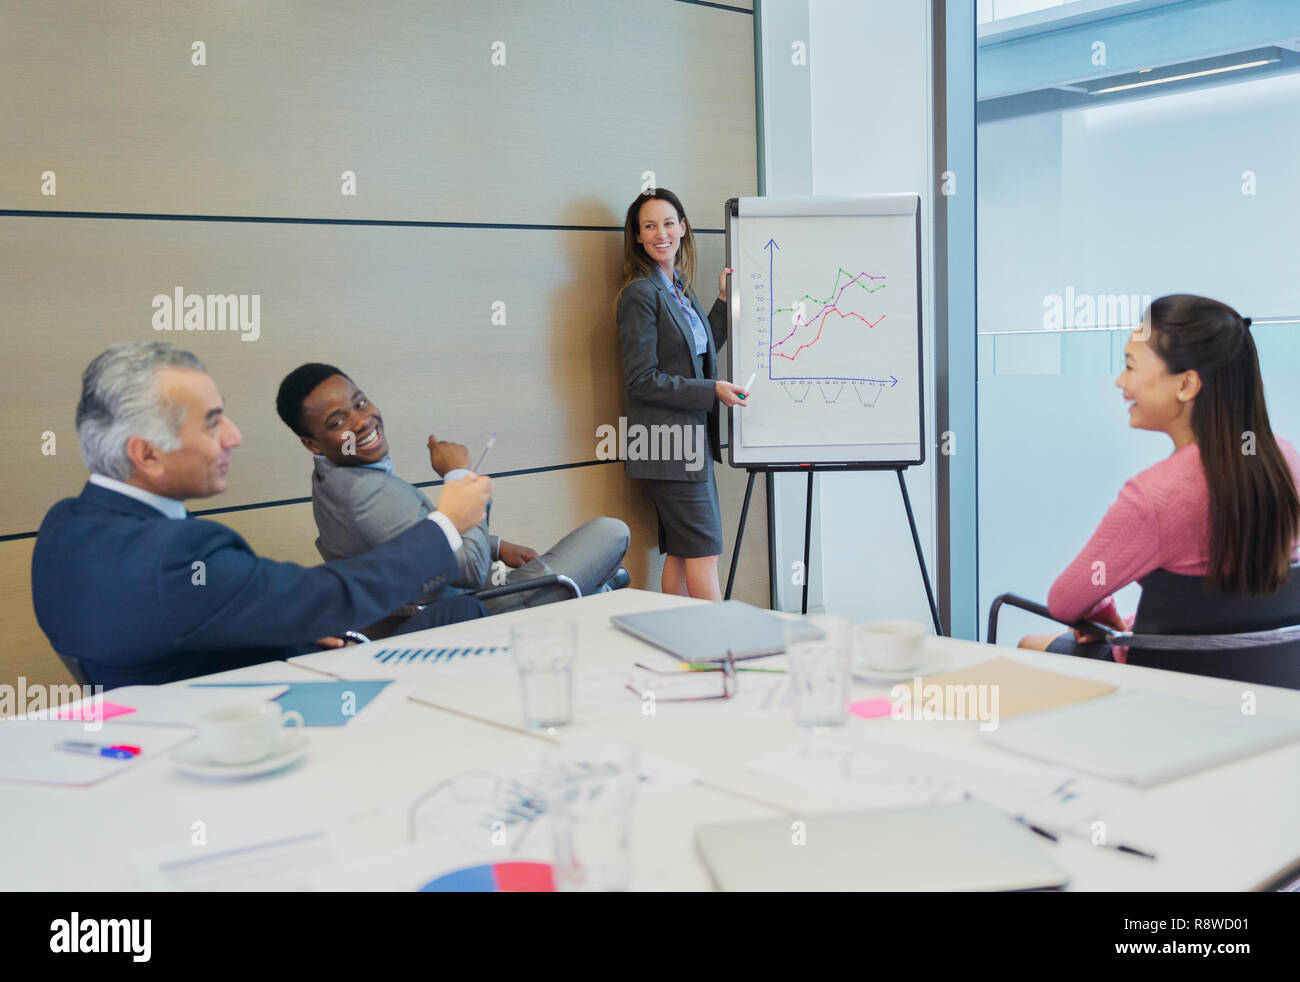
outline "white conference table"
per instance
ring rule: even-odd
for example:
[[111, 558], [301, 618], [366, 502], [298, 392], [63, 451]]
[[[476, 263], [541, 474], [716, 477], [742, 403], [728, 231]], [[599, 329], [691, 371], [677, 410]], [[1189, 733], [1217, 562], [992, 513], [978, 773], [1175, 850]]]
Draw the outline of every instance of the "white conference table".
[[[649, 890], [709, 890], [712, 881], [694, 848], [694, 828], [706, 823], [814, 814], [846, 807], [835, 792], [748, 769], [748, 761], [807, 739], [786, 710], [760, 709], [744, 696], [763, 678], [742, 673], [737, 700], [659, 705], [647, 716], [639, 699], [619, 684], [635, 661], [669, 668], [674, 659], [609, 625], [608, 616], [696, 602], [629, 589], [344, 649], [223, 673], [204, 681], [311, 681], [327, 677], [398, 678], [411, 697], [364, 724], [360, 717], [345, 727], [311, 728], [309, 756], [286, 772], [241, 782], [215, 782], [186, 777], [163, 758], [138, 762], [129, 772], [85, 789], [0, 784], [0, 837], [24, 847], [8, 858], [0, 889], [108, 890], [141, 888], [131, 857], [138, 851], [189, 843], [194, 821], [203, 821], [213, 849], [252, 830], [332, 816], [349, 825], [352, 856], [382, 855], [405, 842], [405, 806], [441, 781], [472, 770], [508, 776], [534, 770], [541, 752], [556, 741], [621, 739], [637, 744], [644, 754], [679, 767], [678, 777], [639, 797], [635, 819], [633, 888]], [[1131, 842], [1158, 854], [1154, 862], [1069, 837], [1042, 844], [1070, 874], [1070, 890], [1249, 890], [1296, 866], [1300, 852], [1300, 744], [1294, 744], [1126, 796], [1106, 818]], [[514, 621], [570, 619], [579, 624], [579, 681], [574, 724], [548, 736], [523, 730], [518, 680], [507, 655], [471, 673], [357, 669], [367, 654], [384, 646], [421, 647], [504, 633]], [[1256, 694], [1258, 714], [1300, 718], [1300, 692], [940, 638], [927, 640], [942, 672], [1003, 655], [1067, 674], [1173, 694], [1237, 709], [1246, 687]], [[900, 721], [851, 717], [842, 738], [888, 732], [888, 741], [977, 760], [983, 755], [1005, 770], [1010, 755], [982, 743], [975, 721]], [[890, 687], [855, 684], [854, 699], [887, 695]]]

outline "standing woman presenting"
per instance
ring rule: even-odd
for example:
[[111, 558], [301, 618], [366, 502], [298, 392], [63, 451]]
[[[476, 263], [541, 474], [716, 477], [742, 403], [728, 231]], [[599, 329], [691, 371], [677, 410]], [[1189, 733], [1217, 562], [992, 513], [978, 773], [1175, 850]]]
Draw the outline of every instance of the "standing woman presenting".
[[[626, 213], [622, 280], [616, 303], [626, 394], [627, 431], [649, 434], [651, 452], [667, 445], [683, 451], [667, 455], [676, 459], [632, 459], [631, 453], [625, 465], [628, 476], [642, 480], [657, 509], [660, 553], [666, 554], [661, 581], [663, 593], [720, 601], [717, 564], [722, 548], [721, 518], [712, 461], [720, 461], [718, 407], [742, 405], [742, 388], [718, 378], [718, 350], [726, 341], [726, 275], [720, 272], [718, 298], [706, 316], [691, 287], [696, 261], [695, 241], [679, 198], [661, 187], [638, 195]], [[681, 440], [657, 440], [653, 434], [680, 434]]]

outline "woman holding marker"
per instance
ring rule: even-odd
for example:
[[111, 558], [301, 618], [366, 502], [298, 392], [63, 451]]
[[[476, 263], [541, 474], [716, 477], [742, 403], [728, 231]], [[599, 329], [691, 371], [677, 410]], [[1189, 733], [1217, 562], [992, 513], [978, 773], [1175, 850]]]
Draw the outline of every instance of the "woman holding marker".
[[[1274, 594], [1288, 579], [1290, 564], [1300, 558], [1296, 543], [1300, 530], [1300, 459], [1291, 443], [1272, 434], [1250, 321], [1223, 303], [1190, 294], [1157, 298], [1125, 348], [1125, 368], [1116, 380], [1128, 404], [1129, 427], [1165, 433], [1173, 440], [1174, 453], [1129, 480], [1085, 547], [1052, 586], [1047, 604], [1052, 616], [1068, 622], [1083, 619], [1128, 631], [1131, 624], [1117, 612], [1112, 593], [1158, 569], [1204, 577], [1208, 587], [1243, 595]], [[1112, 651], [1093, 637], [1077, 632], [1026, 636], [1019, 647], [1109, 659]], [[1125, 661], [1127, 649], [1115, 647], [1114, 660]]]
[[695, 241], [680, 200], [670, 191], [660, 188], [640, 194], [627, 209], [624, 230], [623, 279], [615, 302], [626, 392], [625, 408], [629, 433], [651, 434], [650, 442], [630, 440], [625, 465], [628, 475], [642, 481], [657, 509], [660, 553], [666, 554], [661, 581], [663, 593], [720, 601], [717, 564], [722, 548], [721, 518], [712, 461], [720, 461], [718, 406], [743, 406], [746, 391], [718, 377], [718, 349], [727, 341], [726, 272], [720, 273], [718, 297], [706, 315], [691, 287], [696, 263]]

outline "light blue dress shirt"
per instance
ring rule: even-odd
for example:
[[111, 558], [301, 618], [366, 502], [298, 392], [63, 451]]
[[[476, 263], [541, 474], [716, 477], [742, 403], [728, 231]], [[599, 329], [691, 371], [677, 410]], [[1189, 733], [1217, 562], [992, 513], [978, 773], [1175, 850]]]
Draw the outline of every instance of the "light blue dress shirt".
[[694, 306], [690, 301], [678, 272], [674, 270], [671, 282], [662, 267], [656, 266], [656, 272], [665, 286], [673, 293], [680, 308], [687, 318], [691, 328], [695, 343], [695, 354], [701, 356], [707, 351], [708, 340], [705, 329]]
[[182, 520], [189, 516], [183, 502], [175, 499], [169, 498], [106, 476], [93, 472], [89, 477], [90, 483], [135, 499], [151, 506], [168, 518]]

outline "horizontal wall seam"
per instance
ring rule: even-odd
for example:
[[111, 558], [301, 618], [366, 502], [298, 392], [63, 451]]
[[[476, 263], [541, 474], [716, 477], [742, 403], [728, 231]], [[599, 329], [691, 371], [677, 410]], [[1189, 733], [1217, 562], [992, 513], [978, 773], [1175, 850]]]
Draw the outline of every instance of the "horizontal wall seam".
[[[21, 217], [115, 220], [244, 223], [359, 226], [521, 230], [623, 232], [623, 226], [472, 222], [286, 217], [268, 216], [230, 216], [187, 214], [27, 210], [17, 209], [0, 209], [0, 217]], [[723, 229], [697, 228], [693, 230], [700, 234], [723, 234]]]
[[732, 11], [739, 13], [753, 15], [753, 11], [747, 8], [715, 2], [711, 0], [677, 0], [675, 1], [700, 6]]
[[[199, 517], [299, 504], [310, 503], [311, 497], [304, 497], [252, 503], [192, 512], [192, 516]], [[620, 459], [585, 461], [556, 465], [550, 465], [495, 473], [487, 475], [494, 478], [521, 476], [580, 468], [612, 463], [620, 463]], [[36, 531], [0, 535], [0, 543], [37, 537]], [[417, 483], [413, 486], [421, 488], [438, 486], [445, 483], [441, 480]], [[727, 449], [728, 445], [724, 442], [720, 449]]]

